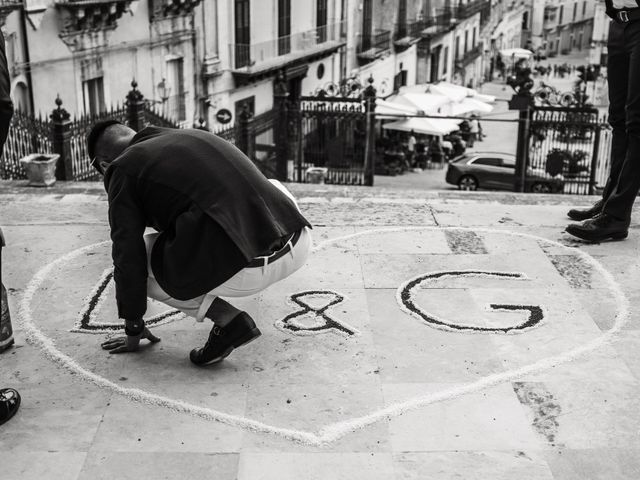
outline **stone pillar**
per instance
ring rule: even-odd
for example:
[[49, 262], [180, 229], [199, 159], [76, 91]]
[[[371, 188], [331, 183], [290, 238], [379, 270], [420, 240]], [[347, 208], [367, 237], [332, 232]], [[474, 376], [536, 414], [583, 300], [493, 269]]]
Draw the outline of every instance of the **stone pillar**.
[[60, 155], [56, 168], [56, 179], [65, 181], [73, 179], [72, 157], [71, 150], [71, 127], [70, 114], [62, 106], [63, 102], [58, 94], [55, 101], [57, 106], [52, 112], [50, 116], [52, 123], [53, 152]]
[[274, 131], [276, 166], [276, 176], [279, 181], [287, 181], [288, 177], [289, 147], [288, 114], [288, 98], [289, 94], [283, 72], [279, 72], [274, 85], [274, 107], [275, 112]]
[[145, 115], [145, 103], [143, 95], [137, 88], [138, 84], [134, 78], [131, 83], [132, 88], [128, 93], [126, 97], [127, 113], [129, 127], [133, 129], [137, 132], [144, 128], [146, 126]]
[[255, 138], [253, 126], [253, 116], [249, 104], [245, 102], [242, 106], [242, 110], [238, 116], [237, 123], [237, 147], [253, 161], [255, 154]]

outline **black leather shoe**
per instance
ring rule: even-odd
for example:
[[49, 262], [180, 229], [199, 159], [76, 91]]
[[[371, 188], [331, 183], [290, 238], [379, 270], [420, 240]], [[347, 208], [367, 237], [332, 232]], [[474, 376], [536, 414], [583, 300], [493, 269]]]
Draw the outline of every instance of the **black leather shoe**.
[[566, 228], [566, 232], [583, 240], [590, 242], [600, 242], [606, 240], [620, 240], [625, 239], [628, 235], [629, 221], [620, 220], [605, 213], [601, 213], [593, 218], [585, 221], [581, 224], [571, 224]]
[[591, 207], [587, 209], [571, 209], [567, 214], [569, 218], [575, 221], [583, 221], [592, 218], [601, 213], [604, 204], [604, 200], [600, 200]]
[[190, 360], [195, 364], [201, 366], [216, 363], [221, 361], [229, 355], [234, 349], [247, 344], [261, 335], [260, 331], [251, 317], [245, 312], [240, 312], [223, 328], [214, 324], [207, 341], [203, 348], [193, 349], [190, 353]]

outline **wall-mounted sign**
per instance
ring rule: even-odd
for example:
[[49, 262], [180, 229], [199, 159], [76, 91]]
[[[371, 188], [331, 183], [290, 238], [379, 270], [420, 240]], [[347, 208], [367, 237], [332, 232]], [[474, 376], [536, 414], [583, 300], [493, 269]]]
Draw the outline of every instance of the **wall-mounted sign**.
[[218, 122], [222, 124], [226, 124], [230, 122], [232, 118], [232, 113], [227, 109], [221, 109], [216, 112], [215, 117]]

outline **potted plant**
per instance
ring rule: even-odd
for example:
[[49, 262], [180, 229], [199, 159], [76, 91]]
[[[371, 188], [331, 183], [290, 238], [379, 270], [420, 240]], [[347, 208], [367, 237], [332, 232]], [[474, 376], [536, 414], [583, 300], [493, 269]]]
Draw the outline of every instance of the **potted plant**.
[[45, 187], [52, 186], [56, 180], [55, 174], [57, 161], [59, 158], [59, 154], [52, 154], [34, 153], [20, 159], [20, 162], [27, 175], [29, 181], [28, 186], [41, 186]]

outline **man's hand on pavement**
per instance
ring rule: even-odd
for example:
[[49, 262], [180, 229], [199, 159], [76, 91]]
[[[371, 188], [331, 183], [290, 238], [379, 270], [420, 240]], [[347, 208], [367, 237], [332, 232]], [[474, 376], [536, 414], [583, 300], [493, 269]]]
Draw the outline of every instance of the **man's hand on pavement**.
[[147, 339], [152, 343], [156, 343], [160, 341], [160, 338], [152, 334], [146, 326], [141, 334], [137, 335], [129, 335], [122, 337], [118, 337], [112, 338], [102, 343], [101, 346], [103, 349], [108, 350], [110, 354], [133, 352], [138, 350], [140, 341], [142, 339]]

